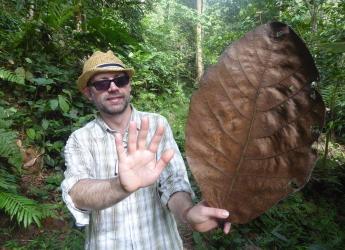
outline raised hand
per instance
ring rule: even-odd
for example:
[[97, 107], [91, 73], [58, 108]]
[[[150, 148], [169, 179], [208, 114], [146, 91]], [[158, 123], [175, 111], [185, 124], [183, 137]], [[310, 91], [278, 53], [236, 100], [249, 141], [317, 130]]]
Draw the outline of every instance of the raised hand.
[[[215, 228], [219, 227], [221, 223], [220, 222], [225, 219], [229, 216], [229, 212], [223, 209], [214, 208], [212, 207], [208, 207], [206, 202], [203, 201], [192, 207], [188, 209], [185, 215], [185, 219], [192, 228], [197, 231], [202, 232], [206, 232]], [[231, 223], [227, 222], [220, 226], [223, 226], [223, 232], [226, 234], [230, 233]]]
[[126, 152], [123, 146], [122, 139], [122, 135], [118, 133], [115, 137], [116, 146], [119, 164], [119, 178], [121, 185], [126, 192], [133, 192], [141, 188], [152, 185], [156, 181], [166, 165], [167, 165], [174, 155], [174, 151], [172, 149], [166, 150], [158, 161], [156, 159], [156, 155], [158, 147], [164, 133], [164, 127], [160, 124], [159, 124], [151, 141], [147, 146], [146, 141], [149, 128], [149, 122], [147, 117], [141, 118], [141, 127], [138, 134], [137, 132], [136, 123], [131, 121], [129, 125], [128, 145], [127, 152]]

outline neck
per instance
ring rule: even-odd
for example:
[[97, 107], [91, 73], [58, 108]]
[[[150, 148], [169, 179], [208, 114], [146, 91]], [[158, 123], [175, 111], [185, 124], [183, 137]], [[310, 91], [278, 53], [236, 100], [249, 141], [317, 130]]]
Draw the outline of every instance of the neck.
[[116, 114], [112, 115], [101, 112], [101, 116], [104, 121], [110, 128], [119, 132], [122, 134], [125, 132], [128, 126], [130, 119], [132, 111], [132, 109], [129, 104], [128, 106], [123, 113], [119, 114]]

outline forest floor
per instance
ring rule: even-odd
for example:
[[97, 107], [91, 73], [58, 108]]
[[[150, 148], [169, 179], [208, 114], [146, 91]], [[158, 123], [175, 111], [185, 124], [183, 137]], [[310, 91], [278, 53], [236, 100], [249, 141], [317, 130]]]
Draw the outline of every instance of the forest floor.
[[[42, 221], [40, 227], [33, 223], [26, 228], [17, 224], [14, 219], [9, 218], [6, 214], [0, 213], [0, 250], [9, 249], [26, 249], [26, 246], [32, 244], [36, 239], [45, 238], [46, 235], [52, 235], [59, 231], [58, 240], [63, 240], [66, 234], [70, 233], [71, 228], [68, 221], [68, 216], [65, 210], [61, 208], [56, 210], [57, 213], [55, 218], [47, 218]], [[41, 201], [43, 198], [45, 203], [61, 204], [59, 188], [55, 187], [50, 187], [50, 190], [47, 189], [47, 184], [46, 180], [55, 174], [52, 170], [43, 170], [39, 166], [39, 162], [30, 167], [30, 171], [24, 171], [20, 183], [21, 193], [27, 197], [37, 199], [38, 195]], [[4, 246], [8, 245], [8, 247]]]

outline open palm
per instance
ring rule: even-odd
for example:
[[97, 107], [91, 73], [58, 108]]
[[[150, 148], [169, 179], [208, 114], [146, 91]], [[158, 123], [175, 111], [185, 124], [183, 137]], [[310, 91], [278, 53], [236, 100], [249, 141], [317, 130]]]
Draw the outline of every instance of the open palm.
[[148, 118], [144, 117], [141, 121], [141, 128], [137, 134], [136, 123], [131, 121], [129, 127], [128, 146], [127, 153], [122, 144], [122, 136], [119, 134], [116, 135], [115, 139], [119, 163], [119, 176], [122, 187], [128, 192], [133, 192], [141, 188], [152, 185], [159, 177], [164, 168], [172, 158], [174, 154], [173, 149], [166, 150], [158, 161], [156, 159], [156, 155], [158, 147], [164, 133], [164, 129], [162, 125], [158, 125], [155, 133], [149, 145], [146, 145], [146, 141], [149, 128], [149, 123]]

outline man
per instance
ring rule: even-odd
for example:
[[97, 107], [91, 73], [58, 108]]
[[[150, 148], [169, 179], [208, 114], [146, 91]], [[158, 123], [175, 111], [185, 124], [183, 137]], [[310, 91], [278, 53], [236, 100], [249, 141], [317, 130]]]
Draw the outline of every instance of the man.
[[[192, 192], [188, 179], [184, 163], [173, 137], [172, 132], [165, 118], [157, 114], [141, 112], [137, 111], [130, 103], [131, 84], [130, 79], [133, 74], [134, 70], [125, 66], [111, 51], [104, 53], [97, 51], [85, 63], [82, 73], [77, 82], [78, 89], [95, 105], [99, 112], [98, 117], [73, 133], [67, 141], [65, 149], [65, 159], [66, 165], [65, 178], [62, 184], [63, 199], [79, 225], [86, 226], [86, 249], [164, 249], [168, 250], [177, 249], [182, 249], [182, 241], [178, 234], [174, 216], [183, 223], [187, 223], [192, 229], [202, 232], [210, 230], [218, 226], [218, 221], [228, 217], [228, 212], [222, 209], [210, 208], [201, 203], [194, 206], [191, 197]], [[223, 232], [228, 233], [230, 229], [230, 223], [225, 223]]]

